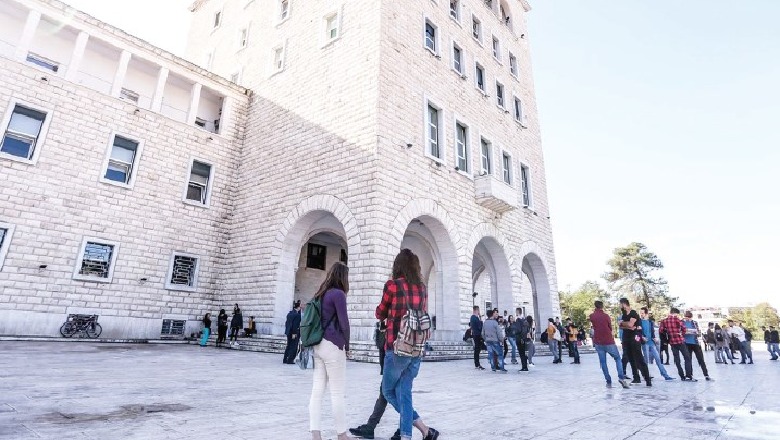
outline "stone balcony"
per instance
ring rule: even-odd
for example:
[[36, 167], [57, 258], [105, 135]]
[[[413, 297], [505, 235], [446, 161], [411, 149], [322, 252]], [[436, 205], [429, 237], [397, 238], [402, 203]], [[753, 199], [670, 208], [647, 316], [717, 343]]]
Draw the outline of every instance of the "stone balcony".
[[481, 205], [499, 213], [503, 213], [517, 208], [519, 204], [519, 197], [516, 189], [497, 178], [493, 175], [485, 175], [483, 176], [475, 176], [474, 180], [476, 201]]

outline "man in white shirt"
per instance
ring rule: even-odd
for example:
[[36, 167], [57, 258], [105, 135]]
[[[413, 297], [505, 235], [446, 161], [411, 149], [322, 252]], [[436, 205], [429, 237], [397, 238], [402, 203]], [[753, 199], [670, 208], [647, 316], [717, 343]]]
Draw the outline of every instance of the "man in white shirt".
[[740, 348], [741, 360], [740, 364], [745, 364], [747, 356], [750, 355], [750, 364], [753, 364], [752, 354], [748, 346], [749, 343], [746, 339], [744, 329], [738, 326], [737, 327], [732, 319], [728, 321], [729, 326], [727, 330], [728, 334], [733, 336], [737, 338], [740, 344]]

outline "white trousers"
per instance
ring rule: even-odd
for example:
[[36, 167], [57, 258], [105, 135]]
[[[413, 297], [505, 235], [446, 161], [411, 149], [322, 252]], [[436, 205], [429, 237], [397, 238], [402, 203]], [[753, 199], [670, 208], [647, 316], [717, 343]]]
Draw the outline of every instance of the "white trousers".
[[322, 402], [326, 386], [330, 389], [332, 411], [335, 421], [336, 433], [345, 433], [347, 429], [345, 413], [345, 389], [346, 355], [345, 351], [341, 350], [330, 341], [324, 339], [314, 347], [314, 359], [315, 365], [314, 370], [312, 391], [309, 405], [310, 431], [321, 431], [321, 422]]

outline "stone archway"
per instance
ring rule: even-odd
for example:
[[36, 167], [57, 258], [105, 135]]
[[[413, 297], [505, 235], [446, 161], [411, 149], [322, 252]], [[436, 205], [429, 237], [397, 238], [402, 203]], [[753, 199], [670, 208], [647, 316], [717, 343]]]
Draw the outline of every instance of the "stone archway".
[[557, 293], [552, 276], [548, 270], [549, 266], [544, 259], [542, 250], [534, 242], [526, 242], [521, 247], [522, 262], [521, 266], [523, 277], [521, 291], [524, 300], [530, 300], [532, 304], [533, 315], [538, 333], [541, 323], [546, 322], [548, 318], [558, 316], [560, 312], [560, 306]]
[[[348, 264], [352, 267], [356, 256], [361, 255], [361, 241], [357, 226], [357, 222], [345, 203], [336, 197], [328, 195], [317, 195], [304, 200], [288, 214], [276, 237], [277, 249], [272, 256], [272, 261], [277, 265], [276, 274], [271, 334], [283, 334], [285, 318], [296, 296], [306, 300], [312, 294], [300, 287], [296, 293], [296, 284], [304, 282], [308, 286], [315, 285], [323, 273], [318, 273], [309, 277], [303, 277], [298, 272], [302, 261], [302, 252], [307, 252], [307, 244], [312, 243], [327, 246], [332, 241], [346, 246], [346, 254], [353, 257]], [[327, 258], [325, 270], [335, 261], [339, 260], [340, 255], [336, 258]]]
[[387, 253], [394, 255], [402, 248], [408, 248], [417, 254], [420, 259], [423, 279], [427, 284], [429, 295], [429, 313], [436, 318], [436, 330], [433, 335], [434, 339], [449, 340], [460, 336], [460, 302], [463, 295], [459, 281], [459, 261], [455, 243], [459, 243], [460, 239], [454, 223], [447, 212], [432, 199], [418, 199], [412, 201], [401, 210], [394, 221]]
[[512, 255], [507, 241], [503, 235], [493, 224], [483, 223], [474, 228], [465, 250], [471, 262], [472, 290], [478, 294], [474, 303], [481, 306], [481, 310], [484, 314], [485, 301], [490, 301], [492, 306], [513, 314], [519, 300], [519, 293], [515, 287], [517, 283]]

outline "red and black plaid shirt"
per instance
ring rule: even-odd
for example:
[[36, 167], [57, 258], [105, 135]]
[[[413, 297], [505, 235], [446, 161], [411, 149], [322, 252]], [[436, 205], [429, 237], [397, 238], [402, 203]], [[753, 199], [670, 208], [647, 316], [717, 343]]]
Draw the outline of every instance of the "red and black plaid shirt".
[[[427, 312], [427, 291], [425, 285], [410, 285], [403, 277], [395, 280], [388, 280], [385, 284], [382, 299], [376, 310], [376, 318], [380, 320], [386, 320], [387, 329], [385, 350], [392, 350], [394, 341], [397, 336], [402, 319], [407, 310], [407, 301], [409, 307], [415, 309], [421, 308]], [[406, 301], [405, 303], [403, 295], [404, 291], [406, 296]], [[399, 286], [403, 292], [399, 292]]]
[[666, 332], [669, 336], [669, 345], [675, 345], [684, 344], [684, 327], [680, 317], [670, 315], [661, 321], [659, 327], [659, 332]]

